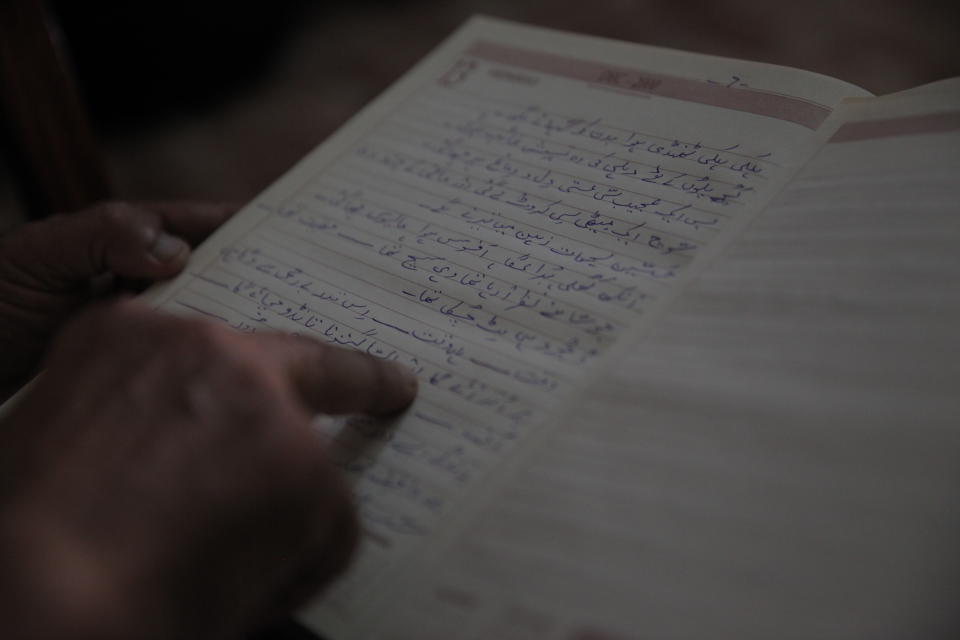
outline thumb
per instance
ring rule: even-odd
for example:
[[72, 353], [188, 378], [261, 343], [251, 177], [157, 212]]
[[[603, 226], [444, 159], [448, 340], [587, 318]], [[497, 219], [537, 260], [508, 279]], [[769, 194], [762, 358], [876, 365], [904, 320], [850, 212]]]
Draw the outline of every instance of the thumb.
[[23, 226], [0, 239], [0, 255], [25, 284], [47, 288], [64, 288], [83, 283], [96, 276], [109, 272], [124, 278], [164, 278], [177, 274], [186, 263], [190, 250], [187, 242], [165, 230], [162, 217], [155, 212], [125, 203], [106, 203], [77, 213], [57, 216]]

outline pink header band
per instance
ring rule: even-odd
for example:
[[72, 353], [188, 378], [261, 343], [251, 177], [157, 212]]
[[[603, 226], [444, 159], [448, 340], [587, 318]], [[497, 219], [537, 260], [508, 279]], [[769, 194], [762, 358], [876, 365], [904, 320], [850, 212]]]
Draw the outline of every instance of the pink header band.
[[633, 70], [580, 59], [510, 47], [480, 40], [468, 49], [467, 54], [494, 62], [586, 82], [590, 84], [609, 86], [618, 90], [688, 101], [770, 117], [798, 124], [815, 131], [833, 110], [827, 107], [804, 99], [740, 87], [728, 87], [724, 85]]
[[829, 142], [833, 143], [858, 141], [872, 139], [920, 134], [937, 133], [960, 130], [960, 111], [955, 111], [921, 115], [845, 123], [834, 133]]

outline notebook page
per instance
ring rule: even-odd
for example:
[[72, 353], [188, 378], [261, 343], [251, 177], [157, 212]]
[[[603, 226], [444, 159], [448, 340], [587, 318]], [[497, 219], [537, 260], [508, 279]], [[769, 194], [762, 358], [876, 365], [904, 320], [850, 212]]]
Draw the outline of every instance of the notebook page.
[[895, 96], [849, 103], [837, 117], [847, 122], [772, 204], [616, 365], [600, 375], [577, 412], [561, 426], [448, 552], [436, 559], [437, 570], [422, 574], [417, 599], [400, 601], [377, 637], [388, 638], [938, 638], [956, 637], [960, 571], [958, 492], [960, 476], [960, 299], [956, 289], [960, 278], [960, 79]]
[[730, 240], [816, 149], [825, 134], [820, 126], [843, 94], [862, 93], [845, 84], [808, 73], [568, 35], [488, 20], [474, 20], [335, 136], [252, 203], [197, 252], [185, 276], [150, 295], [164, 309], [216, 318], [242, 331], [276, 329], [304, 334], [408, 364], [418, 372], [422, 390], [416, 403], [389, 431], [361, 420], [320, 426], [336, 443], [340, 462], [353, 479], [366, 535], [359, 559], [350, 573], [306, 618], [334, 637], [350, 637], [380, 603], [388, 603], [397, 587], [501, 478], [500, 466], [521, 453], [575, 396], [622, 335], [652, 318], [707, 258]]

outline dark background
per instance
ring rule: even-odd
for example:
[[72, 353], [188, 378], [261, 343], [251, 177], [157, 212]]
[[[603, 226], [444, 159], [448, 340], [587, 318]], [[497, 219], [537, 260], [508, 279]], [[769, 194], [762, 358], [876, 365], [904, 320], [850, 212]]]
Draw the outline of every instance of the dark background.
[[[953, 2], [890, 0], [723, 1], [535, 0], [406, 0], [356, 0], [347, 4], [301, 0], [122, 2], [118, 0], [51, 1], [59, 17], [64, 38], [121, 198], [187, 198], [241, 201], [251, 198], [393, 81], [469, 16], [478, 12], [559, 28], [662, 46], [787, 65], [828, 74], [881, 94], [960, 74], [960, 12]], [[0, 229], [15, 222], [19, 215], [14, 193], [0, 167]]]

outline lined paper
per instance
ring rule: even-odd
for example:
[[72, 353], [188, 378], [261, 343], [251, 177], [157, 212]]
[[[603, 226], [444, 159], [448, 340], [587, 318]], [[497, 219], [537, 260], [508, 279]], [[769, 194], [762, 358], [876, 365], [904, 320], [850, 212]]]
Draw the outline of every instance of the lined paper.
[[960, 128], [941, 115], [960, 107], [960, 79], [901, 95], [848, 103], [838, 112], [839, 131], [743, 234], [620, 359], [598, 376], [580, 404], [456, 538], [411, 585], [412, 597], [398, 597], [370, 638], [409, 638], [856, 638], [955, 637], [958, 627], [955, 604], [960, 593], [958, 482], [960, 475], [959, 339], [960, 225]]
[[[483, 500], [583, 390], [625, 335], [639, 331], [771, 200], [828, 135], [808, 114], [828, 113], [851, 86], [807, 73], [560, 34], [482, 19], [472, 21], [390, 91], [250, 205], [199, 250], [184, 276], [149, 295], [163, 309], [218, 319], [242, 331], [281, 330], [310, 336], [409, 365], [421, 379], [421, 395], [407, 414], [388, 430], [360, 419], [319, 425], [336, 443], [340, 464], [352, 476], [366, 536], [355, 569], [305, 617], [311, 625], [337, 637], [361, 637], [370, 613], [482, 504]], [[581, 54], [578, 74], [564, 73], [572, 49]]]

